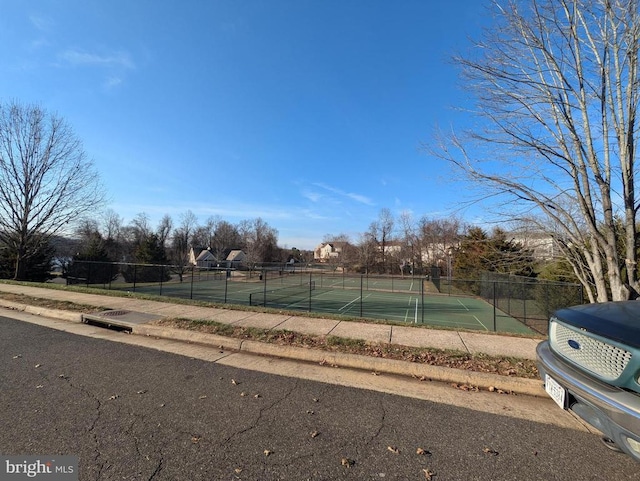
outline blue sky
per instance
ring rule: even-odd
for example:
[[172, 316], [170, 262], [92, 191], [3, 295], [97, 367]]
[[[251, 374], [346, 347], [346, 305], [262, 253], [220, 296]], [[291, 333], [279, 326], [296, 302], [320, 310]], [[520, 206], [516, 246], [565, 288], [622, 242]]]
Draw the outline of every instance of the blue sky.
[[[468, 102], [450, 55], [467, 50], [487, 21], [484, 1], [388, 0], [213, 0], [209, 1], [115, 0], [0, 0], [0, 101], [35, 103], [65, 118], [71, 124], [100, 173], [110, 199], [108, 206], [129, 222], [136, 214], [145, 212], [155, 224], [165, 213], [177, 222], [180, 215], [190, 209], [203, 224], [210, 215], [235, 223], [260, 217], [279, 232], [279, 245], [311, 250], [327, 234], [348, 234], [355, 242], [386, 207], [396, 216], [405, 210], [415, 217], [446, 218], [464, 202], [464, 186], [452, 182], [449, 167], [420, 149], [421, 144], [430, 141], [435, 128], [461, 125], [466, 119], [454, 109]], [[480, 211], [478, 207], [456, 213], [472, 223]]]

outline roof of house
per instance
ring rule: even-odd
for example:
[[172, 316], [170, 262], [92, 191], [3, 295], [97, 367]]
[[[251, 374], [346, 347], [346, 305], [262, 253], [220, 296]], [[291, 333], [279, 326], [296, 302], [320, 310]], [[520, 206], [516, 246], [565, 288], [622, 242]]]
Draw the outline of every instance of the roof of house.
[[217, 260], [211, 251], [205, 249], [196, 257], [196, 261], [206, 261]]
[[240, 261], [241, 260], [245, 257], [245, 253], [241, 250], [231, 250], [226, 259], [228, 261], [234, 261], [236, 260]]

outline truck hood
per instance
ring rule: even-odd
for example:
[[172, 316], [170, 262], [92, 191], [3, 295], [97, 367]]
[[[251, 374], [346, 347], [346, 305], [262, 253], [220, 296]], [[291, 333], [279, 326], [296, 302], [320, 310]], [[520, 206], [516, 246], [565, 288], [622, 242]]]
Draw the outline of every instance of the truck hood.
[[640, 348], [640, 301], [621, 301], [581, 305], [562, 309], [555, 312], [554, 316], [565, 323], [626, 345]]

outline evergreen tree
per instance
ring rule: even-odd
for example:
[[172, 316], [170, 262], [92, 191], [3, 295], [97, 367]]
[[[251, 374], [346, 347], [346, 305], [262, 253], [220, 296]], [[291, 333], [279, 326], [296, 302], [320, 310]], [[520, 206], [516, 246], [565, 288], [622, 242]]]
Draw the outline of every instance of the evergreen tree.
[[123, 271], [123, 275], [127, 282], [163, 282], [170, 279], [169, 269], [165, 266], [168, 262], [165, 248], [157, 234], [153, 233], [152, 232], [140, 239], [135, 249], [134, 253], [136, 264], [127, 266]]
[[99, 232], [95, 231], [89, 235], [88, 241], [80, 252], [73, 256], [72, 261], [67, 270], [66, 277], [68, 283], [105, 284], [113, 280], [117, 277], [118, 270], [113, 265], [113, 259], [108, 255], [106, 243]]

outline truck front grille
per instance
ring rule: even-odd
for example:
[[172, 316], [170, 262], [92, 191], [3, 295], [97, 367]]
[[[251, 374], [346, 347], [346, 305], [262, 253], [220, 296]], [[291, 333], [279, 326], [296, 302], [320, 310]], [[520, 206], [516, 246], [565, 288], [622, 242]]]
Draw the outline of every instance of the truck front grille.
[[551, 346], [555, 351], [580, 368], [588, 371], [606, 381], [614, 381], [619, 378], [632, 356], [631, 352], [609, 343], [604, 342], [591, 336], [590, 334], [552, 320], [550, 324], [549, 338]]

